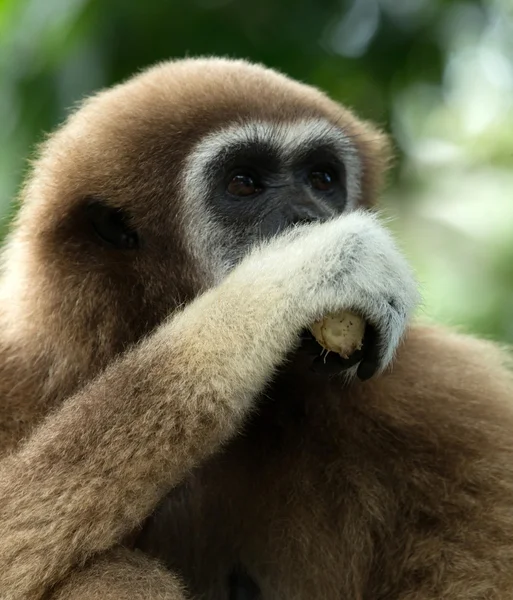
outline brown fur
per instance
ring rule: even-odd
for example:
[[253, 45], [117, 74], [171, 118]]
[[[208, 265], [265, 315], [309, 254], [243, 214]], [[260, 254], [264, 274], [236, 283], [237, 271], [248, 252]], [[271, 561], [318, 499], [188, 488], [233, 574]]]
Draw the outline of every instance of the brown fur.
[[[212, 329], [206, 315], [216, 314], [218, 297], [207, 294], [172, 320], [165, 319], [213, 284], [188, 253], [178, 188], [183, 161], [196, 141], [220, 124], [250, 116], [274, 121], [323, 116], [354, 138], [364, 164], [362, 202], [372, 203], [388, 156], [383, 136], [317, 91], [243, 62], [188, 61], [164, 64], [90, 100], [45, 145], [22, 195], [23, 205], [5, 252], [0, 321], [0, 439], [4, 454], [0, 468], [0, 599], [30, 598], [142, 598], [180, 600], [185, 596], [175, 577], [149, 558], [114, 547], [125, 540], [178, 571], [191, 597], [226, 598], [226, 575], [240, 562], [258, 583], [264, 599], [354, 598], [360, 600], [505, 600], [513, 597], [513, 382], [503, 355], [492, 345], [434, 328], [414, 326], [407, 335], [391, 370], [366, 384], [355, 382], [347, 386], [307, 372], [299, 356], [278, 375], [251, 416], [248, 411], [262, 357], [257, 342], [269, 333], [248, 326], [242, 378], [233, 382], [223, 366], [232, 359], [232, 338]], [[80, 206], [90, 196], [104, 197], [128, 210], [148, 241], [145, 251], [134, 257], [99, 248], [88, 236], [81, 220]], [[216, 345], [201, 342], [215, 334]], [[233, 294], [221, 297], [228, 307]], [[160, 509], [142, 526], [161, 501]]]

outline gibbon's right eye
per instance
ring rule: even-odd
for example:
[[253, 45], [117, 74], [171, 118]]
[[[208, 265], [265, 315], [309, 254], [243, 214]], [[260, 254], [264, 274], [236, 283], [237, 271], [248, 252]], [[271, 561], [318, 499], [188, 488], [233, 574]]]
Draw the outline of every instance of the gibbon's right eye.
[[118, 249], [134, 249], [138, 247], [139, 240], [137, 232], [130, 227], [127, 216], [121, 209], [110, 207], [101, 202], [91, 202], [87, 207], [87, 213], [95, 233], [104, 242]]

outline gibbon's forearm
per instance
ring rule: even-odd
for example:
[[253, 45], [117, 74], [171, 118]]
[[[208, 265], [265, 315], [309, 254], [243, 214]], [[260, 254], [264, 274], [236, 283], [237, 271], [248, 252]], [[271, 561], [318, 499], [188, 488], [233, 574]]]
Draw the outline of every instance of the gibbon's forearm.
[[215, 451], [239, 426], [254, 397], [293, 342], [293, 329], [286, 325], [287, 302], [274, 290], [261, 288], [250, 303], [232, 290], [229, 283], [204, 295], [133, 350], [117, 361], [84, 389], [66, 401], [60, 410], [47, 419], [17, 453], [3, 460], [0, 468], [0, 599], [38, 598], [47, 587], [62, 577], [72, 565], [112, 546], [144, 518], [172, 486], [196, 463]]

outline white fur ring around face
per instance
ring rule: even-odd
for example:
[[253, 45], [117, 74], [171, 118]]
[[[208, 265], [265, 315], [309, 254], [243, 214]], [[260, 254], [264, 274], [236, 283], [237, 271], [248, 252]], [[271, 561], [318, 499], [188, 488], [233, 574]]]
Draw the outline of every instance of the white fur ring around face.
[[350, 312], [344, 311], [323, 317], [325, 318], [315, 323], [309, 328], [319, 344], [326, 350], [336, 352], [343, 358], [348, 358], [355, 352], [362, 348], [366, 322], [360, 317]]

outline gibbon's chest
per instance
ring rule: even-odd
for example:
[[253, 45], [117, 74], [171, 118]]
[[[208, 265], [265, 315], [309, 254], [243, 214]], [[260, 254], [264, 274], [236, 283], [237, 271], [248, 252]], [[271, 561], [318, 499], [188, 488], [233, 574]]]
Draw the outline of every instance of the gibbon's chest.
[[[293, 379], [282, 377], [269, 391], [243, 433], [219, 454], [196, 470], [182, 485], [171, 493], [145, 527], [138, 544], [142, 549], [164, 561], [170, 568], [181, 574], [192, 597], [208, 600], [257, 600], [302, 599], [339, 597], [347, 585], [347, 570], [354, 560], [354, 550], [343, 543], [349, 508], [345, 502], [348, 470], [354, 462], [353, 450], [345, 443], [347, 420], [343, 385], [319, 385], [318, 381], [305, 380], [301, 386]], [[259, 594], [252, 586], [252, 580], [258, 586]], [[240, 588], [233, 581], [241, 581]]]

